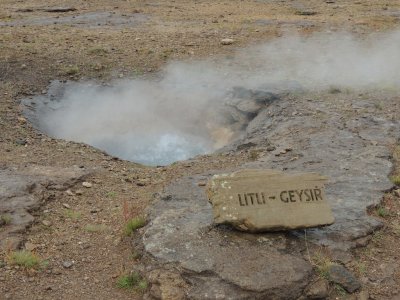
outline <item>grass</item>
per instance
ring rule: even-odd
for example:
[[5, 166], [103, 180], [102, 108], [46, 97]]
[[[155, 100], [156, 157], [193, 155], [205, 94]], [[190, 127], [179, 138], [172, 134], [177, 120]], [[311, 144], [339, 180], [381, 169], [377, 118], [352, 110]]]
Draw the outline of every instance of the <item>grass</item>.
[[359, 261], [356, 263], [356, 267], [358, 274], [362, 276], [365, 275], [367, 267], [366, 267], [365, 263]]
[[6, 214], [2, 215], [0, 215], [0, 228], [3, 225], [7, 225], [11, 223], [12, 219], [10, 215]]
[[319, 254], [313, 257], [313, 263], [320, 277], [329, 280], [329, 267], [333, 265], [334, 264], [329, 257], [325, 256], [321, 254]]
[[111, 192], [107, 192], [106, 195], [107, 198], [115, 199], [117, 197], [117, 193], [113, 191], [109, 191]]
[[389, 214], [389, 213], [385, 207], [381, 206], [377, 206], [376, 211], [377, 215], [383, 218], [387, 217]]
[[126, 236], [130, 236], [133, 232], [140, 228], [144, 226], [145, 224], [146, 223], [144, 218], [139, 216], [140, 217], [135, 217], [131, 219], [126, 223], [124, 231]]
[[100, 47], [94, 47], [88, 50], [89, 55], [90, 54], [95, 55], [104, 55], [108, 53], [109, 51], [107, 49]]
[[14, 251], [9, 254], [8, 259], [11, 265], [16, 265], [29, 269], [35, 268], [39, 268], [44, 263], [45, 266], [47, 264], [41, 260], [38, 256], [29, 251], [25, 250], [22, 250], [18, 251]]
[[392, 182], [394, 184], [398, 186], [400, 186], [400, 175], [394, 175], [390, 177], [390, 179]]
[[81, 217], [81, 213], [73, 210], [71, 209], [66, 209], [64, 213], [65, 217], [75, 220], [79, 219]]
[[136, 272], [134, 272], [130, 274], [121, 275], [117, 280], [117, 287], [123, 289], [133, 289], [139, 292], [143, 292], [148, 288], [148, 284], [146, 280], [139, 274]]
[[69, 65], [68, 67], [64, 68], [63, 73], [66, 75], [70, 75], [70, 76], [78, 74], [80, 70], [78, 66], [76, 65]]
[[96, 232], [102, 232], [106, 230], [107, 228], [107, 226], [103, 224], [89, 224], [85, 226], [85, 230], [89, 232], [95, 233]]

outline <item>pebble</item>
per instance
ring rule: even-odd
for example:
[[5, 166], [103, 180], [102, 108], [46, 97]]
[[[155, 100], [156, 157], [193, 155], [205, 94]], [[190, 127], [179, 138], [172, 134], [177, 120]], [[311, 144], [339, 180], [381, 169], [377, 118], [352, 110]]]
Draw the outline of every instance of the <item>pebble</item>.
[[82, 195], [83, 193], [83, 191], [78, 189], [78, 190], [75, 191], [75, 194], [78, 195]]
[[73, 266], [73, 262], [71, 261], [64, 261], [62, 264], [64, 268], [71, 268]]
[[64, 205], [62, 206], [68, 209], [70, 209], [71, 208], [69, 204], [65, 203], [61, 204]]
[[47, 220], [43, 220], [42, 223], [43, 225], [47, 226], [51, 226], [51, 222]]
[[92, 186], [93, 185], [89, 182], [82, 182], [82, 186], [83, 186], [87, 188], [91, 188]]
[[66, 194], [70, 196], [74, 196], [75, 195], [69, 188], [67, 191], [66, 189]]
[[26, 145], [27, 144], [27, 140], [23, 139], [16, 139], [15, 142], [16, 144], [21, 145]]
[[224, 45], [230, 45], [234, 43], [234, 40], [229, 38], [225, 38], [221, 40], [221, 44]]

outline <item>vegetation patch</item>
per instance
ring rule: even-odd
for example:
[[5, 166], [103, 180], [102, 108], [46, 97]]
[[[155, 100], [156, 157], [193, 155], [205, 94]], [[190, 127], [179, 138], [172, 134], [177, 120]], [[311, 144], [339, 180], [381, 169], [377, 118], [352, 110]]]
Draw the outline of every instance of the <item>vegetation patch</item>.
[[146, 222], [144, 218], [139, 216], [140, 217], [135, 217], [131, 219], [126, 223], [124, 232], [126, 236], [130, 236], [133, 232], [140, 228], [144, 226]]
[[65, 217], [68, 218], [75, 220], [79, 219], [81, 217], [81, 213], [73, 210], [71, 209], [66, 209], [64, 213]]
[[0, 227], [6, 225], [10, 224], [12, 220], [12, 217], [10, 215], [6, 214], [2, 215], [0, 215]]
[[94, 232], [92, 233], [98, 232], [102, 232], [106, 230], [107, 228], [107, 226], [103, 224], [89, 224], [85, 226], [85, 230], [89, 232]]
[[148, 288], [148, 284], [146, 280], [138, 273], [137, 272], [133, 272], [133, 273], [122, 275], [117, 279], [117, 287], [123, 289], [131, 289], [135, 290], [139, 292], [143, 292]]
[[46, 262], [41, 260], [37, 255], [29, 251], [25, 250], [21, 250], [19, 251], [14, 251], [10, 253], [9, 252], [8, 259], [9, 263], [13, 265], [17, 265], [28, 269], [37, 268], [44, 266], [47, 264]]

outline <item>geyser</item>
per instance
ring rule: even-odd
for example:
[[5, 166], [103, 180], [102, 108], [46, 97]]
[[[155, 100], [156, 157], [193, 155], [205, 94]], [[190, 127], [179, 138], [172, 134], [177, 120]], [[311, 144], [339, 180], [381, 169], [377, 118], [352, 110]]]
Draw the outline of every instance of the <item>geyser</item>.
[[[185, 62], [173, 62], [166, 66], [159, 78], [150, 80], [138, 79], [119, 81], [107, 86], [90, 83], [69, 83], [61, 87], [59, 82], [52, 83], [47, 96], [41, 96], [27, 102], [34, 106], [30, 118], [39, 129], [52, 136], [87, 143], [122, 158], [150, 165], [163, 165], [213, 151], [229, 143], [246, 130], [245, 126], [266, 104], [268, 95], [281, 95], [282, 91], [289, 92], [293, 89], [322, 90], [331, 88], [359, 90], [397, 88], [400, 82], [399, 70], [400, 66], [400, 32], [371, 35], [360, 39], [345, 33], [317, 33], [307, 37], [291, 36], [279, 38], [262, 45], [240, 51], [232, 58]], [[246, 98], [252, 98], [250, 103], [246, 102]]]

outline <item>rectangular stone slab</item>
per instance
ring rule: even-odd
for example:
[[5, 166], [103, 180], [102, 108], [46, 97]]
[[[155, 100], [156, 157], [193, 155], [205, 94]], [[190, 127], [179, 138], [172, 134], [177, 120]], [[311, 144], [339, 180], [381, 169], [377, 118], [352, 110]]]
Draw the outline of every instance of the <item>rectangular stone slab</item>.
[[315, 173], [304, 173], [288, 174], [274, 170], [253, 170], [249, 169], [227, 174], [214, 175], [207, 184], [207, 191], [209, 200], [213, 207], [214, 221], [218, 224], [229, 224], [240, 230], [254, 232], [298, 229], [333, 224], [334, 218], [331, 209], [326, 199], [324, 188], [327, 178]]

